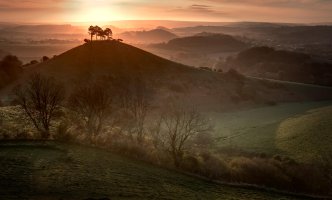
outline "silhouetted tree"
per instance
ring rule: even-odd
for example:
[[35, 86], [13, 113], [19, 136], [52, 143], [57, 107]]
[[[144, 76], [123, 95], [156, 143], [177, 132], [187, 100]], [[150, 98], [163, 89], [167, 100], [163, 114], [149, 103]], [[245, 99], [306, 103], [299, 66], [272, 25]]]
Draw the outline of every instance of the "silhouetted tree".
[[50, 58], [47, 56], [43, 56], [42, 58], [42, 62], [45, 62], [49, 60]]
[[98, 37], [102, 37], [103, 35], [103, 29], [101, 28], [102, 27], [96, 26], [94, 27], [96, 36], [96, 40], [98, 40]]
[[17, 57], [12, 55], [7, 55], [9, 56], [4, 57], [2, 61], [0, 61], [0, 71], [4, 72], [4, 73], [8, 76], [3, 78], [10, 79], [15, 79], [22, 71], [22, 63]]
[[60, 110], [60, 105], [64, 99], [64, 89], [60, 84], [56, 83], [54, 79], [48, 77], [44, 77], [39, 74], [33, 74], [30, 78], [29, 82], [23, 86], [17, 86], [15, 89], [16, 100], [21, 107], [22, 107], [29, 118], [32, 122], [35, 127], [40, 133], [42, 139], [48, 139], [50, 136], [50, 129], [51, 123], [55, 116], [56, 111]]
[[106, 28], [104, 31], [104, 33], [107, 37], [107, 38], [109, 41], [112, 37], [112, 33], [113, 34], [111, 29], [110, 28]]
[[[94, 34], [96, 36], [96, 40], [98, 40], [98, 37], [103, 40], [107, 37], [108, 41], [112, 36], [112, 30], [110, 28], [106, 28], [104, 31], [101, 27], [97, 26], [90, 26], [88, 30], [88, 32], [91, 37], [91, 42], [93, 39]], [[86, 40], [85, 42], [87, 42]]]
[[96, 35], [96, 31], [95, 26], [90, 26], [88, 30], [88, 32], [91, 37], [91, 41], [93, 41], [93, 36]]

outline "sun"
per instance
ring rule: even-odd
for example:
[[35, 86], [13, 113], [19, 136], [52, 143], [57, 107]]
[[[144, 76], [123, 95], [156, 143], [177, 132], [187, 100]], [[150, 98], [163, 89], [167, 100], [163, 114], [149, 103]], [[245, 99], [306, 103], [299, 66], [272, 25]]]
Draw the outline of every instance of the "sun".
[[75, 15], [75, 21], [94, 22], [102, 25], [106, 23], [111, 21], [123, 19], [125, 17], [119, 14], [120, 12], [116, 10], [114, 6], [106, 4], [104, 4], [92, 1], [84, 1], [81, 5], [79, 10]]

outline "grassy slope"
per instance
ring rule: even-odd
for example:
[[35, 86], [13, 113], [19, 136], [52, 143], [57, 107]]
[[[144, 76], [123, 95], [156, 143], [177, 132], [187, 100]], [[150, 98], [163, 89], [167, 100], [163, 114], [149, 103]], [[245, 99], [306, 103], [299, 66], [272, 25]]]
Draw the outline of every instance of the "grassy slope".
[[131, 161], [102, 150], [72, 145], [65, 145], [56, 143], [20, 142], [2, 142], [0, 146], [0, 199], [23, 199], [27, 198], [40, 199], [83, 199], [88, 197], [99, 198], [107, 197], [111, 199], [221, 199], [226, 200], [231, 199], [235, 199], [239, 200], [244, 199], [296, 199], [271, 193], [219, 185], [148, 165], [140, 162]]
[[325, 159], [332, 159], [326, 156], [332, 156], [332, 105], [329, 106], [310, 110], [303, 114], [289, 118], [283, 121], [279, 126], [277, 131], [276, 144], [279, 148], [289, 154], [302, 161], [310, 161], [324, 159], [321, 161], [328, 161]]
[[[218, 145], [222, 147], [234, 147], [249, 151], [269, 153], [274, 154], [279, 153], [284, 154], [284, 151], [291, 151], [303, 148], [300, 143], [298, 145], [299, 140], [292, 140], [288, 143], [283, 144], [289, 146], [280, 148], [279, 137], [287, 137], [278, 135], [278, 129], [286, 130], [289, 131], [282, 134], [299, 134], [304, 129], [311, 131], [322, 124], [319, 123], [313, 123], [321, 121], [314, 121], [311, 124], [300, 120], [293, 122], [293, 117], [299, 115], [301, 116], [309, 110], [332, 105], [332, 101], [326, 101], [324, 102], [312, 102], [288, 103], [271, 106], [257, 108], [235, 112], [221, 113], [211, 113], [212, 118], [216, 120], [216, 137], [220, 137]], [[331, 129], [332, 120], [325, 115], [316, 114], [318, 115], [311, 116], [311, 120], [324, 118], [325, 122], [322, 129], [315, 133], [321, 139], [326, 136], [332, 139], [332, 135], [328, 136], [325, 132]], [[314, 139], [315, 135], [308, 135]], [[311, 144], [317, 146], [316, 142]], [[312, 129], [308, 129], [311, 125]]]

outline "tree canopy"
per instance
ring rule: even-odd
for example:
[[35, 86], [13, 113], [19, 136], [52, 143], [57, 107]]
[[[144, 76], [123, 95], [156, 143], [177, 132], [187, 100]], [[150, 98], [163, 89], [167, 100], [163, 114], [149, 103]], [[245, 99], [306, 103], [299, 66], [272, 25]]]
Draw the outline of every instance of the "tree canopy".
[[98, 40], [106, 40], [104, 39], [111, 40], [112, 38], [113, 33], [112, 30], [110, 28], [106, 28], [104, 31], [101, 27], [97, 26], [92, 26], [92, 25], [88, 28], [88, 32], [90, 36], [92, 42], [94, 35], [97, 41]]

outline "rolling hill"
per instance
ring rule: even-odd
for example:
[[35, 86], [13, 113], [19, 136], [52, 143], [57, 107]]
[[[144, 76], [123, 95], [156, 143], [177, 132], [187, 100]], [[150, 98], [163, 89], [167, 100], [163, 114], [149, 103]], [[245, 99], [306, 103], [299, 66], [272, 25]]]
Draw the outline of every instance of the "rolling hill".
[[248, 46], [244, 42], [240, 41], [233, 37], [229, 35], [219, 34], [201, 33], [196, 35], [187, 37], [178, 38], [171, 40], [165, 44], [157, 44], [152, 46], [158, 48], [167, 49], [173, 51], [177, 50], [193, 52], [198, 52], [206, 54], [208, 53], [229, 52], [240, 51], [246, 48]]
[[224, 70], [235, 69], [244, 74], [250, 76], [296, 82], [321, 85], [332, 86], [332, 64], [327, 61], [320, 61], [307, 54], [275, 49], [268, 47], [254, 47], [243, 51], [233, 58], [230, 58], [223, 62], [218, 63], [216, 67]]
[[[31, 73], [39, 72], [49, 76], [53, 76], [64, 84], [69, 91], [75, 83], [104, 76], [139, 76], [148, 82], [150, 86], [156, 90], [156, 101], [160, 102], [172, 96], [180, 95], [189, 100], [195, 105], [199, 105], [207, 109], [218, 110], [223, 110], [236, 109], [244, 107], [270, 104], [272, 102], [298, 101], [330, 99], [332, 95], [330, 88], [297, 87], [293, 87], [287, 83], [281, 83], [271, 82], [264, 80], [246, 78], [236, 72], [222, 73], [197, 69], [167, 60], [132, 46], [116, 41], [99, 41], [82, 45], [72, 49], [43, 63], [30, 67], [26, 67], [19, 81], [22, 82], [28, 78]], [[10, 90], [10, 86], [1, 91], [4, 94]], [[0, 95], [2, 98], [7, 95]]]
[[236, 199], [240, 200], [249, 199], [263, 200], [266, 199], [283, 199], [287, 200], [304, 199], [285, 195], [251, 189], [247, 189], [222, 185], [188, 176], [172, 171], [160, 168], [141, 162], [130, 160], [100, 149], [74, 145], [62, 144], [54, 142], [35, 142], [0, 142], [0, 199], [46, 199], [81, 200], [90, 198], [97, 199], [192, 199], [223, 199], [227, 200]]
[[332, 26], [328, 25], [315, 25], [317, 26], [309, 25], [292, 24], [278, 23], [270, 23], [248, 22], [238, 22], [234, 23], [229, 23], [219, 26], [203, 26], [181, 27], [175, 28], [171, 30], [178, 35], [187, 35], [196, 34], [202, 32], [223, 33], [225, 34], [246, 36], [254, 39], [265, 40], [274, 40], [280, 44], [284, 43], [291, 44], [303, 44], [326, 43], [331, 43]]

